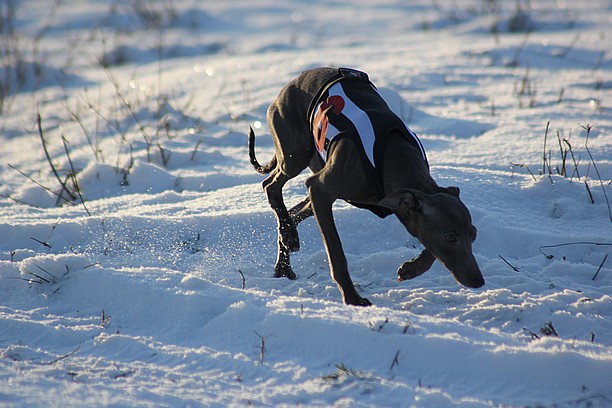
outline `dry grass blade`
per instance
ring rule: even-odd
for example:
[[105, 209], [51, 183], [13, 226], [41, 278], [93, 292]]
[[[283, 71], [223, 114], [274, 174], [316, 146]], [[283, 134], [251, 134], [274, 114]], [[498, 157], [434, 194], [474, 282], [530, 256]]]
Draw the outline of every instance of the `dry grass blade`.
[[45, 364], [49, 365], [52, 365], [58, 362], [70, 357], [75, 354], [80, 350], [80, 346], [75, 349], [76, 350], [71, 351], [71, 352], [59, 357], [54, 360], [51, 361]]
[[572, 145], [570, 144], [568, 139], [563, 139], [563, 142], [568, 146], [568, 150], [572, 158], [572, 159], [574, 166], [574, 170], [571, 177], [572, 179], [574, 175], [574, 173], [579, 180], [580, 176], [578, 168], [578, 163], [576, 160], [573, 150]]
[[[45, 186], [28, 175], [26, 174], [18, 168], [8, 163], [8, 167], [16, 171], [29, 180], [38, 186], [42, 188], [58, 198], [58, 200], [64, 200], [65, 202], [73, 205], [75, 203], [73, 203], [47, 186]], [[6, 196], [14, 201], [20, 202], [19, 201], [9, 196]], [[28, 204], [24, 202], [20, 203], [26, 204]]]
[[[42, 120], [41, 116], [39, 112], [37, 112], [37, 122], [39, 134], [42, 144], [45, 155], [48, 162], [54, 175], [58, 181], [62, 189], [61, 191], [66, 193], [71, 200], [75, 200], [76, 196], [67, 188], [66, 184], [60, 177], [58, 172], [53, 163], [47, 148], [46, 140], [44, 134], [42, 127]], [[60, 195], [61, 198], [61, 192]]]
[[529, 174], [530, 174], [534, 181], [538, 181], [537, 180], [535, 176], [532, 171], [531, 171], [527, 165], [520, 163], [514, 163], [512, 162], [510, 163], [513, 168], [516, 167], [518, 167], [526, 169]]
[[548, 174], [550, 174], [550, 165], [547, 161], [547, 155], [546, 151], [547, 145], [547, 137], [549, 129], [550, 124], [549, 120], [546, 125], [546, 127], [544, 137], [543, 155], [542, 174], [546, 174], [547, 167], [549, 169]]
[[597, 174], [598, 178], [607, 206], [609, 217], [609, 221], [612, 222], [612, 212], [605, 187], [602, 180], [599, 170], [588, 146], [589, 137], [592, 129], [592, 125], [587, 124], [582, 126], [587, 132], [586, 137], [585, 144], [585, 148], [588, 154], [592, 164]]
[[552, 322], [548, 321], [541, 329], [540, 327], [540, 333], [546, 336], [560, 337], [559, 336], [557, 332], [552, 323]]
[[86, 206], [79, 187], [78, 183], [75, 169], [69, 153], [69, 151], [65, 137], [62, 137], [62, 140], [65, 151], [71, 170], [70, 177], [72, 180], [74, 188], [77, 193], [82, 205], [86, 212], [89, 217], [91, 214]]
[[121, 91], [119, 85], [114, 77], [111, 72], [108, 66], [104, 65], [104, 70], [107, 76], [115, 91], [122, 103], [125, 107], [132, 118], [135, 122], [144, 140], [147, 147], [147, 160], [150, 164], [151, 161], [150, 152], [151, 144], [152, 146], [151, 140], [143, 124], [142, 125], [132, 107], [132, 106]]

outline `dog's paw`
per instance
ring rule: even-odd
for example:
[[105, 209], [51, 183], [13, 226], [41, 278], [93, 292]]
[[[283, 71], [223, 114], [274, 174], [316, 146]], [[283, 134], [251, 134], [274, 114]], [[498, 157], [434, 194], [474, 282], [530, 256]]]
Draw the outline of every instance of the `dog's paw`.
[[274, 278], [280, 278], [285, 277], [291, 280], [295, 280], [297, 279], [297, 275], [295, 274], [290, 266], [286, 266], [276, 265], [275, 268]]
[[364, 298], [359, 296], [353, 299], [344, 299], [344, 303], [348, 305], [355, 306], [359, 306], [363, 307], [372, 306], [373, 304], [366, 298]]
[[405, 262], [401, 265], [397, 271], [397, 280], [401, 281], [413, 279], [421, 275], [428, 270], [430, 265], [427, 267], [417, 260], [413, 260]]

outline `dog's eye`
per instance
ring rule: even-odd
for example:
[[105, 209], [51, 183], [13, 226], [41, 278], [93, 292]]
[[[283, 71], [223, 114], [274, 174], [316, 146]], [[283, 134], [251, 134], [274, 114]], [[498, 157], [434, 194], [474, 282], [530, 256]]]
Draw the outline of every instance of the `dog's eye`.
[[455, 233], [446, 233], [445, 236], [446, 241], [449, 243], [453, 243], [457, 241], [457, 237]]

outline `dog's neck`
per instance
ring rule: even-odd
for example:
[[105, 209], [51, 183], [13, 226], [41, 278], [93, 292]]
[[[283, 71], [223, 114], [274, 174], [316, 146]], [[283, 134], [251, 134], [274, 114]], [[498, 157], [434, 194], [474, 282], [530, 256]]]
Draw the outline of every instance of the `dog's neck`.
[[388, 194], [399, 189], [410, 188], [415, 189], [430, 194], [440, 192], [441, 188], [436, 183], [429, 173], [429, 169], [427, 164], [418, 148], [414, 146], [399, 132], [392, 132], [386, 137], [383, 155], [384, 159], [383, 176], [383, 187], [386, 194]]

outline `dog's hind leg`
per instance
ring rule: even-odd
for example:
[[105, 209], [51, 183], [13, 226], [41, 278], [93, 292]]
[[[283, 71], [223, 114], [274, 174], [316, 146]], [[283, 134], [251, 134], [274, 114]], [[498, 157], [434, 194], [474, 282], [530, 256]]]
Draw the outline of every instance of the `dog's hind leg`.
[[[293, 271], [290, 264], [290, 252], [281, 241], [280, 237], [279, 235], [278, 248], [278, 254], [274, 269], [275, 271], [274, 277], [286, 277], [292, 280], [296, 279], [297, 277]], [[288, 213], [295, 226], [305, 219], [313, 215], [312, 207], [308, 196], [307, 198], [289, 210]]]
[[270, 205], [276, 216], [278, 224], [279, 245], [290, 251], [295, 251], [299, 250], [299, 239], [297, 231], [296, 224], [291, 217], [284, 203], [282, 193], [282, 189], [285, 184], [290, 178], [277, 167], [262, 183], [263, 188], [267, 196]]
[[269, 203], [273, 210], [276, 216], [278, 225], [278, 246], [277, 259], [274, 268], [274, 277], [286, 277], [290, 279], [296, 279], [296, 275], [292, 270], [290, 263], [290, 252], [299, 250], [299, 238], [297, 230], [297, 224], [285, 206], [282, 194], [282, 189], [285, 184], [290, 178], [277, 168], [261, 183], [268, 198]]

